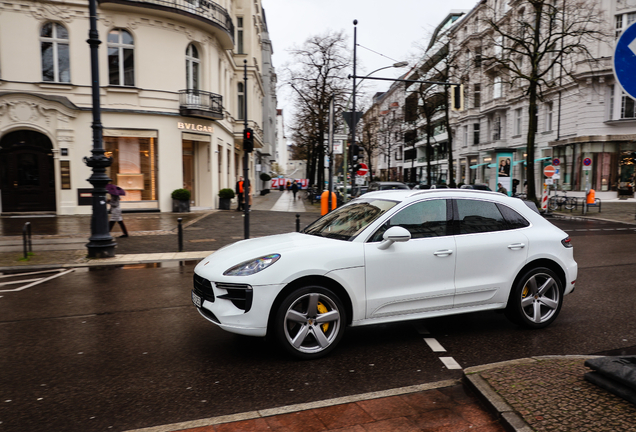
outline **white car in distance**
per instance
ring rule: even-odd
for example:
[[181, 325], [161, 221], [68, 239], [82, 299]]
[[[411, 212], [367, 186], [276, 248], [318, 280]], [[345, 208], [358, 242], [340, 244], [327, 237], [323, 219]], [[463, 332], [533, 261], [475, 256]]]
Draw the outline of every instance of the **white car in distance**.
[[202, 316], [227, 331], [250, 336], [274, 335], [287, 351], [301, 359], [314, 359], [325, 355], [335, 348], [347, 327], [426, 318], [480, 311], [503, 309], [507, 317], [516, 324], [535, 329], [546, 327], [556, 319], [563, 304], [563, 297], [574, 290], [577, 271], [569, 236], [519, 199], [493, 192], [459, 189], [395, 190], [370, 192], [323, 216], [302, 231], [240, 241], [222, 248], [201, 261], [195, 268], [192, 300]]

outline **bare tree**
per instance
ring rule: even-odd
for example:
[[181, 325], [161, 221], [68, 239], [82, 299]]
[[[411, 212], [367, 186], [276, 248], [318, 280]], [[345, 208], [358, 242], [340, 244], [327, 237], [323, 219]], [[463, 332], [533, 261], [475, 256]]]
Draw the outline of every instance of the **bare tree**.
[[496, 79], [512, 88], [516, 85], [521, 88], [528, 99], [528, 120], [529, 125], [526, 142], [527, 146], [528, 198], [537, 202], [535, 183], [535, 143], [537, 127], [537, 102], [543, 100], [545, 90], [563, 85], [561, 78], [576, 80], [577, 67], [586, 62], [592, 63], [596, 60], [588, 48], [600, 42], [608, 41], [606, 18], [595, 0], [524, 0], [514, 3], [514, 10], [506, 10], [508, 2], [495, 0], [494, 7], [487, 9], [489, 16], [484, 19], [491, 31], [489, 37], [483, 40], [483, 45], [490, 47], [483, 59], [485, 67], [496, 73]]
[[[285, 69], [283, 83], [293, 90], [293, 103], [295, 114], [290, 127], [295, 148], [299, 156], [304, 156], [307, 160], [307, 179], [321, 187], [324, 183], [324, 173], [325, 143], [327, 138], [330, 97], [335, 97], [336, 112], [341, 112], [346, 98], [348, 82], [346, 71], [351, 67], [351, 57], [345, 43], [345, 38], [342, 32], [335, 32], [309, 38], [302, 47], [291, 51], [295, 63]], [[335, 115], [334, 120], [339, 121], [341, 115]]]

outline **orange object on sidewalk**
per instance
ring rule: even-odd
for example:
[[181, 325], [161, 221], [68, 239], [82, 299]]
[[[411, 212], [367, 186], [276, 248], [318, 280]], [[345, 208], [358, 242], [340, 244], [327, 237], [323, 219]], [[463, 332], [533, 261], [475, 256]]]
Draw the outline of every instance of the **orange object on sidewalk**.
[[593, 189], [591, 189], [587, 195], [587, 198], [586, 203], [589, 204], [595, 204], [595, 190]]
[[[321, 195], [321, 215], [325, 215], [329, 212], [328, 208], [329, 194], [329, 193], [326, 189]], [[334, 192], [332, 192], [332, 210], [336, 209], [337, 204], [337, 200], [336, 196]]]

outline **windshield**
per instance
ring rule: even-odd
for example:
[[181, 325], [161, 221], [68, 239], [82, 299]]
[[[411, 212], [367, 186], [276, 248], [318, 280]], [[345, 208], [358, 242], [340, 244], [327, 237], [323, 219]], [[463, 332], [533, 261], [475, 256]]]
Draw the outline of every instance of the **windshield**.
[[370, 224], [387, 211], [398, 203], [393, 201], [375, 199], [363, 200], [359, 199], [351, 203], [338, 208], [319, 219], [302, 231], [303, 233], [323, 237], [345, 240], [351, 240], [356, 236]]

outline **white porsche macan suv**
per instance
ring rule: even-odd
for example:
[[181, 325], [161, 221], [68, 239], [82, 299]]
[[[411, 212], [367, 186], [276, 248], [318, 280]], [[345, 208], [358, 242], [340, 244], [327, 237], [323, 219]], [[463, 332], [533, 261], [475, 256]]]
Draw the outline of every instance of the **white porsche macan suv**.
[[302, 231], [239, 241], [224, 247], [201, 261], [195, 268], [192, 300], [202, 316], [229, 332], [255, 336], [273, 335], [293, 355], [306, 360], [324, 356], [338, 345], [346, 327], [425, 318], [504, 308], [507, 317], [516, 324], [532, 328], [544, 328], [556, 319], [563, 303], [563, 297], [574, 290], [577, 267], [568, 235], [545, 219], [522, 200], [494, 192], [460, 189], [398, 190], [370, 192], [323, 216]]

